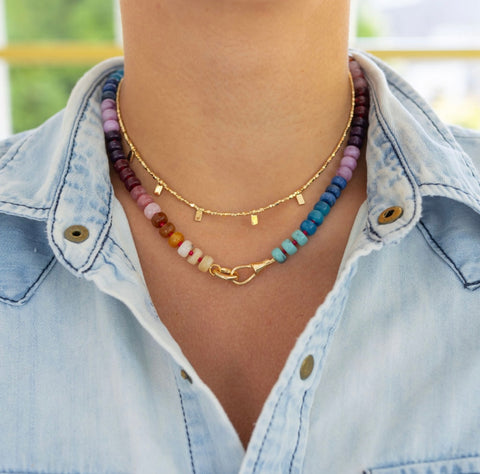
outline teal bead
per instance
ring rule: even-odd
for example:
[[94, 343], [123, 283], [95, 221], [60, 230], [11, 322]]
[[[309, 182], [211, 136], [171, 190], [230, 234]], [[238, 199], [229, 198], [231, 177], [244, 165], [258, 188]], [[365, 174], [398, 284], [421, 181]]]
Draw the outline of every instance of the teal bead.
[[282, 242], [282, 246], [285, 251], [286, 251], [288, 255], [292, 255], [296, 253], [298, 249], [297, 248], [289, 239], [287, 239]]
[[284, 263], [287, 259], [286, 255], [282, 252], [280, 248], [276, 247], [278, 248], [273, 249], [272, 253], [271, 253], [273, 258], [279, 263]]
[[315, 204], [314, 209], [320, 211], [325, 217], [330, 212], [331, 208], [327, 203], [323, 201], [320, 201]]
[[313, 209], [308, 215], [308, 219], [314, 222], [317, 226], [321, 225], [324, 219], [324, 215], [320, 211]]
[[308, 239], [304, 233], [300, 230], [296, 229], [292, 234], [292, 237], [300, 246], [304, 246], [308, 241]]

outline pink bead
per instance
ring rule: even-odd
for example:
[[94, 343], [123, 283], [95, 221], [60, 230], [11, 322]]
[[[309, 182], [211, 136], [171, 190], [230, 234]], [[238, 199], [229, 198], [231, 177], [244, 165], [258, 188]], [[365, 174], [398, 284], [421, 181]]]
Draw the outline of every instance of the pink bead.
[[119, 123], [117, 121], [113, 120], [109, 120], [105, 122], [104, 121], [103, 128], [105, 133], [107, 133], [113, 131], [120, 131]]
[[111, 108], [103, 110], [102, 113], [102, 118], [104, 122], [111, 120], [117, 121], [118, 119], [117, 114], [115, 109], [109, 109]]
[[144, 210], [147, 205], [154, 202], [152, 197], [150, 195], [146, 194], [141, 194], [136, 201], [138, 206], [140, 209]]
[[358, 67], [352, 68], [350, 69], [352, 77], [354, 80], [359, 78], [363, 78], [364, 76], [363, 72], [359, 66]]
[[350, 145], [346, 147], [344, 151], [344, 156], [349, 156], [355, 159], [358, 159], [360, 156], [360, 149], [354, 146]]
[[340, 167], [346, 167], [352, 170], [353, 172], [357, 166], [357, 160], [349, 156], [344, 156], [340, 162]]
[[137, 186], [131, 190], [130, 193], [131, 196], [136, 202], [142, 194], [146, 194], [147, 192], [143, 186]]
[[160, 207], [157, 203], [153, 202], [152, 202], [146, 206], [144, 210], [144, 214], [147, 219], [151, 220], [154, 214], [161, 212], [161, 208]]
[[341, 166], [337, 171], [337, 176], [339, 176], [345, 179], [347, 182], [350, 181], [353, 175], [353, 173], [351, 169], [344, 166]]
[[105, 99], [101, 104], [101, 110], [102, 112], [107, 109], [116, 109], [116, 104], [114, 100], [112, 99]]

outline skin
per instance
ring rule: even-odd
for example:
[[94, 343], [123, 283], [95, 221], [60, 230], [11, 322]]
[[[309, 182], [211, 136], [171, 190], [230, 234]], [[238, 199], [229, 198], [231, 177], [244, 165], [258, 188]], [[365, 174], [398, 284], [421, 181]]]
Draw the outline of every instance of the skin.
[[[351, 101], [347, 67], [348, 1], [330, 0], [142, 0], [121, 2], [125, 44], [125, 79], [121, 97], [122, 114], [130, 136], [149, 165], [175, 189], [196, 203], [211, 209], [249, 209], [266, 204], [291, 193], [313, 175], [338, 142], [347, 121]], [[322, 228], [300, 252], [283, 265], [274, 264], [250, 284], [241, 288], [200, 273], [185, 262], [157, 235], [112, 173], [112, 183], [128, 218], [151, 297], [159, 315], [196, 370], [220, 401], [245, 447], [248, 443], [256, 420], [298, 336], [334, 284], [353, 220], [365, 196], [366, 174], [362, 159], [351, 183]], [[293, 201], [259, 215], [260, 224], [253, 229], [248, 218], [205, 218], [201, 224], [193, 222], [193, 211], [165, 193], [157, 200], [178, 229], [224, 267], [268, 259], [271, 249], [279, 245], [301, 223], [339, 166], [338, 158], [304, 194], [307, 206], [299, 206]], [[153, 183], [136, 161], [132, 166], [143, 183], [153, 190]]]

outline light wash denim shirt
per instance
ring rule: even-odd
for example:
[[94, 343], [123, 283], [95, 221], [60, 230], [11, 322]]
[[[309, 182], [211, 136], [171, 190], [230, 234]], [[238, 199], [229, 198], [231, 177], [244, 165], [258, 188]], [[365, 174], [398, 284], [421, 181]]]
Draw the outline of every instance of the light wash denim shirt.
[[[58, 474], [169, 473], [219, 473], [437, 474], [480, 473], [480, 290], [480, 181], [476, 166], [480, 161], [480, 134], [445, 126], [406, 82], [376, 60], [355, 52], [371, 85], [371, 109], [367, 150], [368, 172], [368, 198], [358, 213], [334, 287], [301, 334], [263, 408], [246, 451], [217, 398], [202, 381], [158, 317], [146, 287], [124, 211], [112, 192], [100, 116], [101, 86], [108, 74], [121, 66], [121, 59], [110, 60], [94, 68], [77, 85], [65, 110], [38, 128], [0, 144], [0, 473]], [[65, 239], [64, 231], [75, 224], [87, 227], [90, 236], [80, 243]], [[377, 218], [389, 207], [400, 206], [404, 214], [380, 225]], [[299, 376], [304, 359], [313, 356], [313, 369], [307, 378]]]

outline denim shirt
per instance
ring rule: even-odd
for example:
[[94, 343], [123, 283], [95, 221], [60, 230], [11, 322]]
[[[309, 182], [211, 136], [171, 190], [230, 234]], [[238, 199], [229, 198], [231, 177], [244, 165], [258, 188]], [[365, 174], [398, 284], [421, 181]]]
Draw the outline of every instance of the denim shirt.
[[[480, 473], [480, 290], [480, 184], [477, 166], [480, 162], [480, 134], [444, 125], [411, 87], [379, 61], [360, 53], [354, 53], [365, 72], [371, 88], [370, 124], [367, 144], [368, 197], [359, 210], [334, 286], [297, 341], [258, 418], [248, 449], [244, 449], [219, 401], [194, 370], [157, 315], [145, 284], [127, 219], [111, 188], [100, 114], [101, 86], [108, 74], [121, 66], [121, 59], [108, 60], [87, 73], [74, 89], [66, 109], [35, 130], [21, 134], [0, 144], [0, 473], [70, 474], [157, 473], [234, 473], [435, 474]], [[90, 236], [76, 243], [65, 238], [65, 230], [76, 224], [86, 227]], [[380, 225], [378, 217], [393, 205], [404, 211]], [[314, 360], [311, 374], [300, 376], [304, 359]]]

